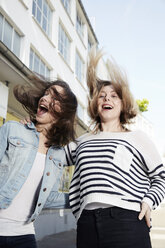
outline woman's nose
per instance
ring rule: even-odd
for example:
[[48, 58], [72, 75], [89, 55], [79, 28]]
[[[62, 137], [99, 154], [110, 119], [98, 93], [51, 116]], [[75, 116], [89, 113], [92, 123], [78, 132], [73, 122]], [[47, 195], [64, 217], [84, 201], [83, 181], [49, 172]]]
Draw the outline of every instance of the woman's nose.
[[105, 96], [104, 100], [107, 101], [111, 100], [110, 99], [110, 97], [109, 96]]
[[45, 95], [44, 94], [43, 99], [47, 101], [51, 101], [51, 95], [47, 94], [49, 95]]

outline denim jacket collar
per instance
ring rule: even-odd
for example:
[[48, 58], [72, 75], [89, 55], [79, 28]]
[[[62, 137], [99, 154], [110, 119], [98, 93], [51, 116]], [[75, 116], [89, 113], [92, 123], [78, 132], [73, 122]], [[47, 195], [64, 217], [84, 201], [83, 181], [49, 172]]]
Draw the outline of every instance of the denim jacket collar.
[[36, 128], [33, 122], [29, 122], [31, 123], [27, 123], [26, 126], [30, 129], [34, 129], [35, 131]]

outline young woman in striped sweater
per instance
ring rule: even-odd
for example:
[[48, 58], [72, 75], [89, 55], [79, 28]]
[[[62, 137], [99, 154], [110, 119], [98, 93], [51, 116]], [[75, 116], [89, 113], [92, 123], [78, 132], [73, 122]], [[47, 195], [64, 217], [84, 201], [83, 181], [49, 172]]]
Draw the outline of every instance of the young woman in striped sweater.
[[125, 126], [137, 115], [137, 111], [127, 83], [126, 78], [122, 72], [115, 68], [111, 72], [111, 81], [100, 80], [96, 75], [96, 67], [101, 55], [99, 54], [91, 57], [88, 69], [88, 85], [90, 93], [89, 108], [89, 113], [95, 124], [94, 132], [86, 134], [77, 139], [77, 143], [70, 143], [66, 148], [68, 164], [75, 164], [75, 169], [70, 188], [70, 205], [77, 220], [77, 248], [151, 248], [151, 244], [149, 234], [149, 230], [151, 225], [150, 218], [151, 210], [156, 208], [163, 199], [165, 191], [165, 171], [160, 157], [155, 146], [145, 133], [141, 131], [131, 131]]

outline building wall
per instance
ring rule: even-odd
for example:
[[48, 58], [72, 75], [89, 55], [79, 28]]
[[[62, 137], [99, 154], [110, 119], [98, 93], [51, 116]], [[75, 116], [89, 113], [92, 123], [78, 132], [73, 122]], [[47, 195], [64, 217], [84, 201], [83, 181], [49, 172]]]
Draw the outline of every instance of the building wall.
[[[80, 115], [81, 120], [86, 124], [88, 123], [87, 110], [86, 112], [87, 100], [86, 71], [88, 48], [88, 33], [91, 38], [93, 44], [97, 44], [96, 38], [93, 35], [88, 22], [80, 5], [78, 0], [71, 0], [71, 10], [69, 15], [65, 9], [62, 1], [58, 0], [55, 1], [51, 0], [47, 1], [52, 11], [52, 16], [50, 36], [47, 35], [43, 30], [32, 13], [32, 0], [16, 0], [11, 2], [10, 0], [0, 0], [0, 11], [6, 19], [15, 29], [21, 36], [20, 60], [29, 68], [30, 51], [31, 47], [35, 53], [39, 56], [51, 71], [50, 76], [51, 79], [59, 78], [64, 80], [69, 83], [70, 86], [76, 95], [80, 104], [81, 109], [83, 109], [84, 113]], [[68, 63], [59, 52], [58, 46], [59, 23], [63, 27], [71, 42], [70, 47], [70, 58]], [[84, 77], [81, 83], [78, 79], [75, 72], [76, 56], [76, 51], [79, 54], [84, 64], [83, 73], [84, 71]], [[76, 30], [76, 16], [77, 10], [82, 18], [84, 35], [81, 37]]]

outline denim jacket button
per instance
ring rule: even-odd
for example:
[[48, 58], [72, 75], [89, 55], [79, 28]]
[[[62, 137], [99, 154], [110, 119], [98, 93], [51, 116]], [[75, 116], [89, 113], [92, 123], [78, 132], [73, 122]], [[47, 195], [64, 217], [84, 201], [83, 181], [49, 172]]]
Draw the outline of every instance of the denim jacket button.
[[59, 164], [60, 168], [62, 166], [60, 162]]
[[49, 159], [52, 160], [52, 156], [49, 156]]
[[49, 176], [50, 176], [50, 172], [47, 172], [46, 175]]
[[20, 141], [17, 141], [17, 145], [20, 145]]
[[43, 191], [45, 192], [47, 189], [48, 188], [44, 188]]
[[41, 203], [39, 203], [38, 206], [39, 208], [41, 205]]
[[36, 221], [34, 220], [36, 219], [32, 219], [32, 222]]

